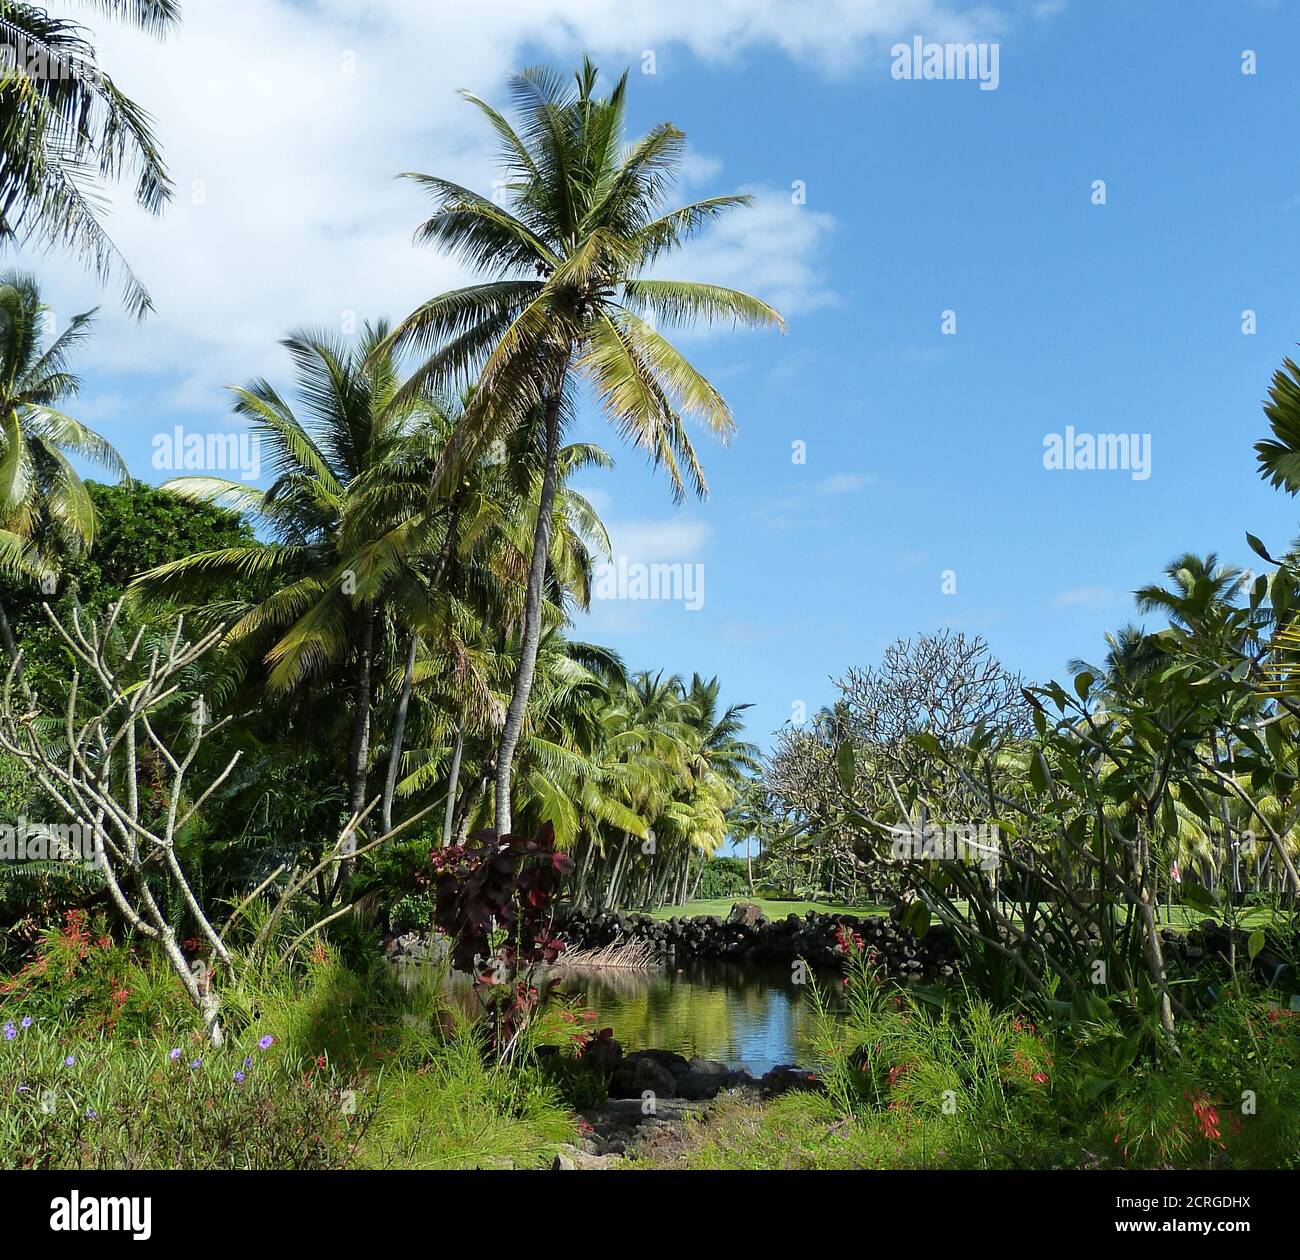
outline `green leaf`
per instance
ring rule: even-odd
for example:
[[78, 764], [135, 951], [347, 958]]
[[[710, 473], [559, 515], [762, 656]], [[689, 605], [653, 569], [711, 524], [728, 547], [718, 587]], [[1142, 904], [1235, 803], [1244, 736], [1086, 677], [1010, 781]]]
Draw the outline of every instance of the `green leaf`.
[[1278, 564], [1279, 562], [1273, 559], [1260, 539], [1253, 535], [1247, 532], [1245, 535], [1247, 543], [1255, 553], [1270, 564]]
[[1253, 962], [1254, 960], [1264, 947], [1265, 943], [1265, 934], [1263, 930], [1257, 929], [1250, 934], [1247, 944], [1247, 950], [1249, 959]]
[[1180, 901], [1184, 904], [1208, 913], [1217, 914], [1219, 909], [1218, 902], [1206, 888], [1198, 881], [1189, 878], [1183, 882], [1179, 894]]
[[1074, 683], [1075, 690], [1080, 699], [1087, 699], [1090, 688], [1095, 680], [1094, 676], [1091, 672], [1085, 671], [1075, 676]]
[[837, 766], [838, 776], [843, 790], [847, 793], [852, 793], [855, 775], [855, 753], [851, 742], [844, 741], [837, 750]]
[[919, 939], [924, 936], [930, 925], [930, 911], [923, 901], [915, 901], [908, 908], [901, 917], [901, 925], [909, 930]]

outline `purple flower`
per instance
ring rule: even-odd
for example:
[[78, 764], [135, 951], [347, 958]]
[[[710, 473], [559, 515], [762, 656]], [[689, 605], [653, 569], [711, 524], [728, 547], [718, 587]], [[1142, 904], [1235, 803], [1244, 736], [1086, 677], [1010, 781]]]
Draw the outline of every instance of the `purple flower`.
[[30, 1085], [23, 1083], [17, 1086], [17, 1093], [30, 1092]]
[[237, 1071], [233, 1074], [233, 1078], [236, 1083], [242, 1084], [245, 1080], [245, 1075], [243, 1071]]
[[97, 1113], [93, 1107], [87, 1107], [86, 1114], [89, 1119], [97, 1119], [98, 1117]]
[[182, 1052], [180, 1047], [170, 1049], [168, 1056], [170, 1061], [174, 1062], [180, 1058]]
[[243, 1064], [244, 1069], [252, 1068], [253, 1060], [251, 1055], [246, 1057]]
[[25, 1030], [31, 1026], [33, 1021], [31, 1016], [24, 1016], [20, 1022], [20, 1027]]
[[258, 1043], [259, 1049], [266, 1050], [270, 1048], [274, 1042], [273, 1035], [267, 1034], [259, 1039]]
[[6, 1041], [11, 1041], [16, 1037], [17, 1033], [16, 1027], [12, 1021], [8, 1021], [3, 1026], [3, 1036]]
[[70, 1067], [75, 1064], [76, 1060], [74, 1055], [68, 1055], [64, 1060], [64, 1065]]
[[188, 1065], [192, 1069], [196, 1069], [201, 1066], [203, 1061], [202, 1058], [197, 1058]]

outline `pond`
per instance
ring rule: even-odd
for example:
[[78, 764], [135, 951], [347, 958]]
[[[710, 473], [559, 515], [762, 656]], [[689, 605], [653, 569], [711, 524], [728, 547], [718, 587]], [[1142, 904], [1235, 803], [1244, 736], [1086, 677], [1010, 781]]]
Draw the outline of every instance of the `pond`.
[[[756, 1076], [785, 1063], [811, 1067], [814, 1057], [810, 1039], [814, 1011], [808, 985], [793, 984], [790, 969], [710, 960], [687, 960], [674, 967], [645, 972], [613, 969], [554, 970], [548, 973], [540, 985], [544, 995], [555, 991], [571, 996], [599, 1014], [595, 1028], [610, 1026], [626, 1051], [653, 1048], [722, 1061], [734, 1069], [745, 1068]], [[454, 974], [448, 983], [457, 1000], [470, 1004], [469, 977]], [[404, 968], [408, 978], [418, 968]]]

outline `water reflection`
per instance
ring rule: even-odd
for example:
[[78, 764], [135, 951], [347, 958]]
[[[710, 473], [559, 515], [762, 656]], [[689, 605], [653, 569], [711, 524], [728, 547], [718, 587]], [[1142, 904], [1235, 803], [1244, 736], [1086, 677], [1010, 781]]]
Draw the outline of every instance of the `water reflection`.
[[[599, 1013], [598, 1027], [611, 1026], [625, 1049], [659, 1048], [721, 1061], [759, 1076], [777, 1064], [811, 1064], [813, 1056], [810, 1038], [813, 1012], [808, 985], [794, 985], [789, 969], [757, 967], [729, 962], [700, 960], [683, 963], [682, 969], [645, 972], [622, 970], [550, 970], [540, 984], [544, 994], [555, 990], [575, 997]], [[452, 998], [472, 1009], [469, 977], [454, 975], [448, 982]]]

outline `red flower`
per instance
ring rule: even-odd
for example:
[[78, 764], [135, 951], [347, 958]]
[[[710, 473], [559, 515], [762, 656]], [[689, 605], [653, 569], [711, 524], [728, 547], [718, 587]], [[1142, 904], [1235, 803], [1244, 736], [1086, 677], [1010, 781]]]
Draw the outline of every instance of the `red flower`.
[[1203, 1137], [1212, 1140], [1217, 1140], [1221, 1138], [1219, 1126], [1219, 1117], [1216, 1109], [1204, 1094], [1198, 1094], [1192, 1100], [1192, 1110]]

